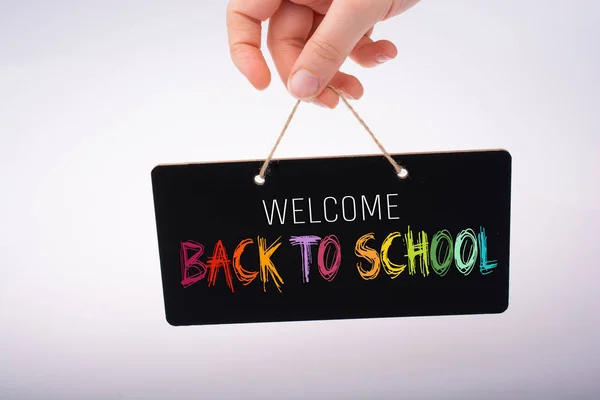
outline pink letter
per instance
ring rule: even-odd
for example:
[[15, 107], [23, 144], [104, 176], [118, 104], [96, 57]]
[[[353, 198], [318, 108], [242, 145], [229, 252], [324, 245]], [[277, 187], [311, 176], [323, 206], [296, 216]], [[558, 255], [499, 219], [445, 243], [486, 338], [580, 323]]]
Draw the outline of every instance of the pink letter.
[[[181, 283], [184, 288], [188, 288], [195, 283], [205, 278], [207, 271], [206, 265], [198, 259], [204, 254], [204, 247], [202, 244], [192, 241], [188, 241], [186, 242], [181, 242], [180, 255], [180, 262], [182, 275], [182, 279]], [[190, 257], [188, 257], [188, 250], [196, 251], [197, 252]]]
[[[331, 282], [335, 277], [339, 269], [341, 262], [341, 249], [339, 241], [335, 235], [331, 235], [326, 237], [321, 241], [318, 252], [318, 265], [320, 274], [326, 281]], [[329, 259], [330, 251], [328, 248], [329, 244], [333, 246], [333, 256], [332, 254], [333, 262], [330, 268], [327, 265], [327, 260]]]

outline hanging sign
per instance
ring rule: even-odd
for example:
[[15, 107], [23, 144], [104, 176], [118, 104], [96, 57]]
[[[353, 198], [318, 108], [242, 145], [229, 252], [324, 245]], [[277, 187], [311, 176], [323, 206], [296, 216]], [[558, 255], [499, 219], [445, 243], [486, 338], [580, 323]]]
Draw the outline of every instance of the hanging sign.
[[272, 161], [263, 184], [256, 184], [255, 177], [263, 161], [251, 161], [157, 166], [152, 172], [152, 179], [166, 319], [174, 326], [192, 325], [499, 313], [507, 309], [509, 297], [509, 260], [511, 173], [511, 155], [502, 150], [468, 152], [390, 155], [409, 173], [401, 180], [382, 155]]

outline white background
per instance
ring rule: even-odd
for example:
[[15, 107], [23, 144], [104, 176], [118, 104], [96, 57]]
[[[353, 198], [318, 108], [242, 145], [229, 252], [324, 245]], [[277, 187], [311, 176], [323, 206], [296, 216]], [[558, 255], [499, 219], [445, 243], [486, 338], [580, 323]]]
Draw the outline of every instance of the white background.
[[[4, 1], [0, 1], [0, 399], [155, 399], [246, 398], [576, 399], [600, 397], [600, 319], [598, 247], [599, 206], [600, 3], [596, 1], [520, 0], [425, 0], [407, 13], [378, 26], [373, 37], [393, 40], [400, 50], [396, 61], [368, 71], [349, 62], [345, 69], [362, 79], [367, 94], [354, 105], [391, 152], [406, 152], [506, 148], [512, 153], [514, 163], [510, 309], [503, 315], [180, 328], [171, 327], [165, 322], [150, 177], [150, 170], [158, 163], [265, 158], [294, 102], [277, 78], [266, 92], [256, 92], [233, 67], [228, 54], [225, 25], [225, 1]], [[377, 153], [377, 148], [343, 105], [334, 111], [302, 105], [276, 156], [281, 158]]]

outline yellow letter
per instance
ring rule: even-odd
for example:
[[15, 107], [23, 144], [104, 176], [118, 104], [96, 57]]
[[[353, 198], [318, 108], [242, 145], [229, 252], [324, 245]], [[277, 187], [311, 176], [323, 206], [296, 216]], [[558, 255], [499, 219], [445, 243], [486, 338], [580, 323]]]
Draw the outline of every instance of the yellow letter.
[[362, 258], [369, 260], [373, 267], [369, 270], [362, 269], [362, 263], [360, 262], [357, 263], [357, 267], [360, 275], [364, 280], [371, 280], [375, 279], [378, 275], [380, 270], [380, 262], [379, 255], [376, 250], [373, 249], [366, 246], [366, 242], [370, 239], [374, 239], [374, 235], [375, 234], [371, 233], [361, 236], [356, 243], [355, 248], [355, 255]]
[[388, 252], [390, 247], [392, 243], [395, 238], [398, 238], [402, 235], [398, 232], [394, 232], [389, 234], [382, 244], [381, 251], [381, 262], [387, 274], [393, 279], [397, 277], [405, 270], [406, 266], [405, 264], [395, 264], [390, 261], [388, 256]]
[[283, 280], [279, 274], [270, 258], [273, 254], [278, 248], [282, 243], [277, 243], [281, 238], [276, 239], [274, 243], [266, 249], [266, 239], [259, 236], [258, 239], [259, 256], [260, 268], [260, 277], [263, 282], [263, 289], [266, 293], [266, 283], [268, 280], [269, 273], [273, 278], [275, 284], [278, 290], [281, 292], [281, 285], [283, 284]]
[[429, 248], [427, 234], [422, 230], [418, 235], [418, 242], [413, 244], [413, 236], [409, 225], [406, 237], [406, 242], [408, 262], [410, 275], [414, 275], [416, 272], [416, 265], [415, 260], [417, 256], [420, 256], [420, 271], [424, 277], [429, 275]]

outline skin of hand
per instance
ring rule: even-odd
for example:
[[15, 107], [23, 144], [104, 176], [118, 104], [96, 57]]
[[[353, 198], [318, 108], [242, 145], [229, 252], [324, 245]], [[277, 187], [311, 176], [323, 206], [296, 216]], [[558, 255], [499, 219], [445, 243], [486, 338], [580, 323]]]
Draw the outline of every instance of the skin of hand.
[[295, 98], [330, 108], [336, 108], [340, 98], [326, 85], [331, 85], [352, 99], [359, 99], [365, 90], [357, 77], [338, 71], [348, 57], [364, 68], [374, 67], [397, 56], [397, 50], [394, 44], [386, 40], [373, 41], [370, 37], [375, 24], [401, 14], [416, 4], [420, 0], [229, 0], [226, 16], [229, 47], [233, 63], [257, 90], [265, 90], [271, 82], [271, 74], [261, 50], [262, 24], [268, 20], [267, 46], [280, 77]]

